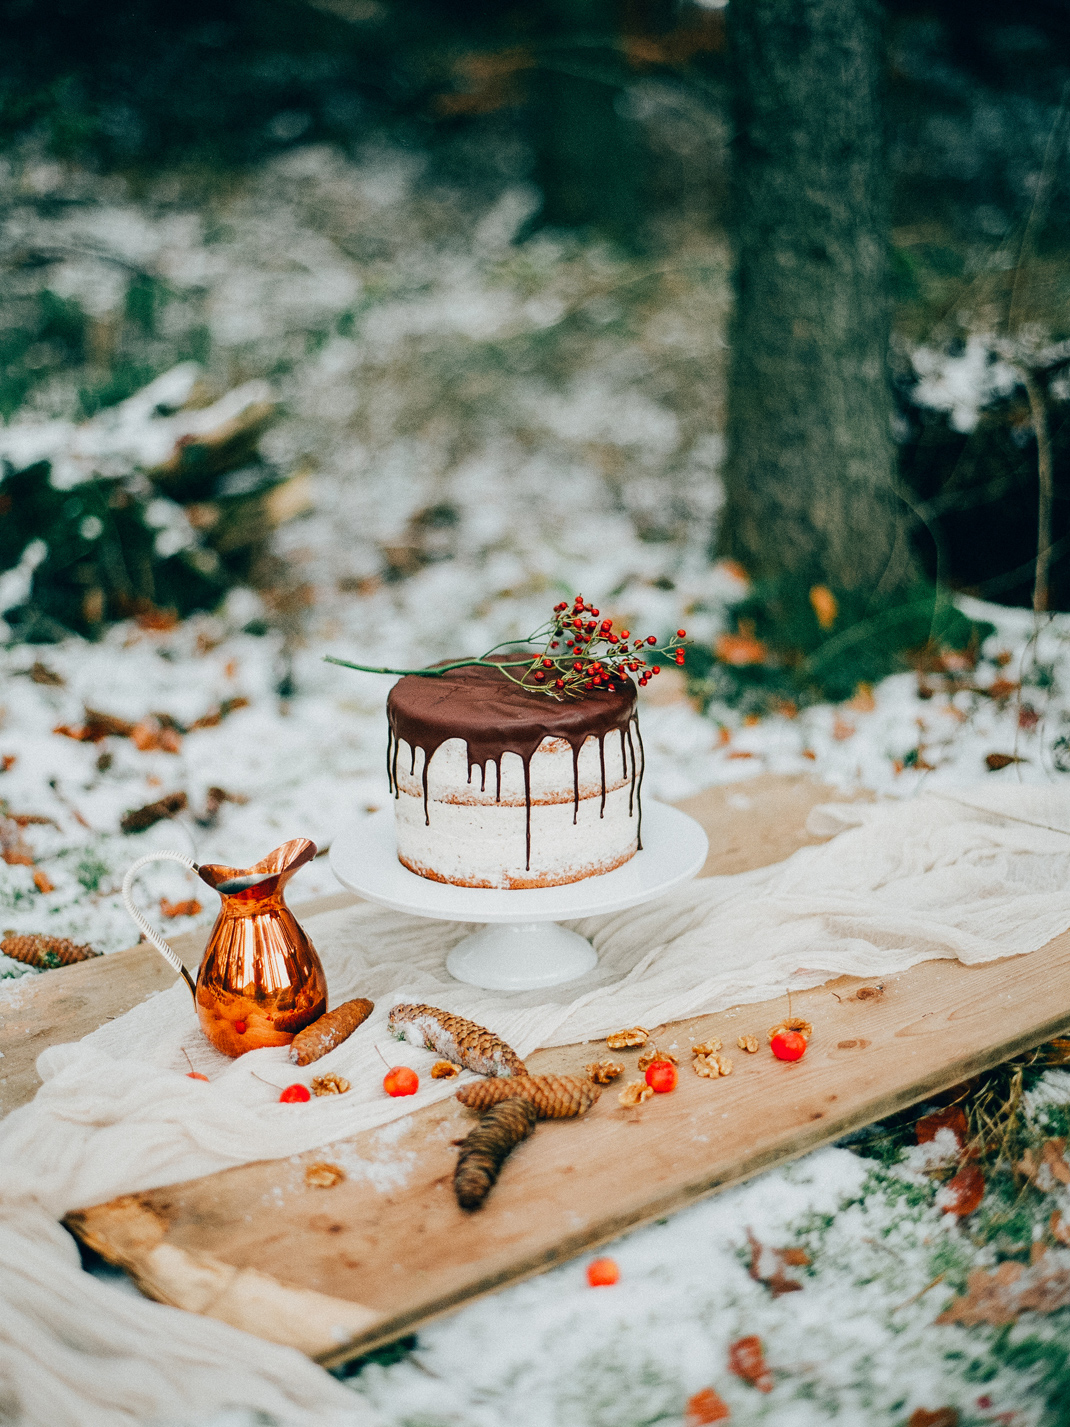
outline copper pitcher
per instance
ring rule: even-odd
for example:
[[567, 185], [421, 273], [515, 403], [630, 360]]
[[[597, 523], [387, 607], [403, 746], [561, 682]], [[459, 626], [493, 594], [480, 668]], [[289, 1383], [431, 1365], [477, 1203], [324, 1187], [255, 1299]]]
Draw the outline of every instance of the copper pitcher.
[[[123, 899], [127, 910], [150, 941], [186, 980], [194, 997], [201, 1028], [213, 1047], [234, 1058], [250, 1050], [288, 1044], [297, 1032], [323, 1015], [327, 1008], [326, 977], [319, 956], [283, 899], [285, 884], [296, 871], [316, 855], [316, 845], [308, 839], [289, 840], [250, 868], [240, 869], [216, 864], [198, 865], [176, 852], [151, 853], [132, 864], [123, 883]], [[133, 878], [144, 865], [157, 860], [176, 860], [192, 870], [223, 899], [202, 958], [196, 981], [131, 900]]]

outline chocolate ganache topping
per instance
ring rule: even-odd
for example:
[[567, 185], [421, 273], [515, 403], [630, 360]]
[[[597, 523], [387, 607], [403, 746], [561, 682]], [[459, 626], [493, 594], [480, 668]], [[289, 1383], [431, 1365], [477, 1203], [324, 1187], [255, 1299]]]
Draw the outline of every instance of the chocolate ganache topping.
[[[400, 742], [410, 745], [412, 775], [415, 771], [416, 748], [424, 752], [422, 778], [425, 818], [429, 826], [428, 768], [435, 751], [449, 739], [460, 738], [467, 744], [468, 780], [471, 784], [473, 767], [480, 769], [481, 791], [486, 789], [487, 764], [494, 764], [497, 799], [501, 790], [501, 760], [506, 751], [518, 755], [523, 762], [525, 787], [527, 862], [530, 867], [530, 760], [545, 738], [561, 738], [570, 744], [573, 758], [575, 822], [579, 806], [579, 753], [588, 736], [598, 738], [601, 774], [601, 815], [605, 809], [606, 789], [605, 739], [612, 732], [618, 732], [624, 776], [630, 776], [629, 816], [637, 815], [637, 845], [641, 849], [641, 785], [645, 760], [636, 711], [636, 689], [630, 679], [616, 681], [612, 690], [596, 687], [577, 700], [557, 700], [519, 685], [488, 665], [466, 665], [434, 678], [408, 674], [392, 687], [387, 702], [389, 729], [387, 760], [391, 791], [398, 797], [397, 768]], [[636, 759], [633, 729], [640, 756]]]

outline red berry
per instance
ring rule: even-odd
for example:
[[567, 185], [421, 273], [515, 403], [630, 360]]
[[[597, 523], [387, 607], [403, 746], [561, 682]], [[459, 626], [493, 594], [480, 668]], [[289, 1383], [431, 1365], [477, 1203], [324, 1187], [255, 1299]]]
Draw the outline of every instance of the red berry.
[[656, 636], [651, 635], [647, 637], [646, 642], [650, 645], [656, 645]]
[[545, 657], [542, 662], [544, 668], [549, 668], [553, 667], [553, 662], [551, 658]]
[[559, 689], [564, 688], [564, 680], [559, 678], [555, 682], [555, 687]]
[[599, 614], [599, 610], [595, 608], [591, 607], [590, 612], [593, 616], [597, 617]]
[[682, 639], [682, 638], [686, 637], [686, 631], [683, 629], [677, 629], [677, 637]]
[[247, 1023], [243, 1020], [238, 1020], [234, 1022], [234, 1029], [239, 1034], [245, 1034], [247, 1027]]
[[619, 1267], [615, 1260], [607, 1257], [593, 1260], [588, 1264], [586, 1273], [588, 1283], [590, 1287], [611, 1286], [617, 1283], [620, 1277]]
[[659, 674], [661, 671], [660, 666], [652, 666], [651, 673], [655, 675]]
[[208, 1077], [200, 1073], [193, 1071], [187, 1073], [187, 1078], [191, 1078], [200, 1081], [208, 1082]]
[[279, 1096], [280, 1103], [302, 1103], [310, 1100], [310, 1091], [304, 1084], [294, 1083], [284, 1089]]
[[675, 1089], [678, 1081], [677, 1067], [670, 1061], [660, 1061], [654, 1061], [646, 1068], [645, 1075], [646, 1083], [658, 1094], [669, 1093]]
[[784, 1061], [795, 1061], [800, 1059], [804, 1054], [807, 1048], [807, 1039], [797, 1031], [783, 1030], [774, 1035], [770, 1044], [772, 1052], [777, 1059]]
[[387, 1094], [394, 1098], [415, 1094], [419, 1087], [419, 1077], [410, 1067], [398, 1066], [389, 1070], [383, 1081], [383, 1087]]
[[620, 636], [621, 640], [627, 640], [630, 636], [630, 632], [627, 630], [622, 630]]

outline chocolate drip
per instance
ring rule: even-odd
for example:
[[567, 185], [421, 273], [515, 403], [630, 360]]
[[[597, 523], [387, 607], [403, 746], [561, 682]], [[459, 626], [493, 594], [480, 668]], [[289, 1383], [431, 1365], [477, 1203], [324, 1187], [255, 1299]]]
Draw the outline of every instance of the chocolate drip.
[[496, 801], [501, 801], [501, 760], [506, 752], [516, 753], [523, 763], [526, 818], [526, 865], [530, 867], [531, 833], [530, 760], [545, 738], [561, 738], [572, 748], [574, 780], [574, 824], [579, 816], [579, 753], [589, 736], [598, 738], [601, 779], [600, 816], [604, 814], [607, 794], [604, 740], [613, 728], [621, 734], [623, 773], [628, 774], [629, 760], [625, 753], [625, 739], [632, 750], [629, 816], [638, 810], [641, 830], [641, 768], [637, 779], [630, 725], [636, 722], [634, 684], [628, 681], [611, 689], [593, 689], [581, 700], [554, 700], [516, 684], [486, 665], [471, 665], [452, 670], [438, 678], [405, 676], [393, 687], [388, 699], [388, 771], [393, 794], [399, 796], [397, 777], [398, 748], [402, 740], [411, 746], [413, 774], [417, 747], [423, 752], [422, 785], [426, 826], [429, 822], [428, 766], [440, 746], [454, 737], [466, 741], [469, 784], [474, 765], [481, 768], [481, 791], [485, 791], [487, 761], [494, 762], [496, 773]]

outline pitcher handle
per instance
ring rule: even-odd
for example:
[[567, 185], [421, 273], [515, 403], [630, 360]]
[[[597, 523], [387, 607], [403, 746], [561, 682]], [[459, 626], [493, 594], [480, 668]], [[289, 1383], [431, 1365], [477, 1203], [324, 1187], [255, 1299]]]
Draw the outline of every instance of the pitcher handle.
[[196, 985], [179, 957], [154, 928], [132, 898], [132, 887], [137, 874], [148, 864], [164, 860], [176, 861], [195, 873], [199, 870], [197, 864], [184, 855], [169, 851], [160, 851], [142, 856], [131, 865], [126, 874], [122, 887], [122, 899], [128, 913], [147, 939], [185, 980], [192, 994], [196, 1000]]

